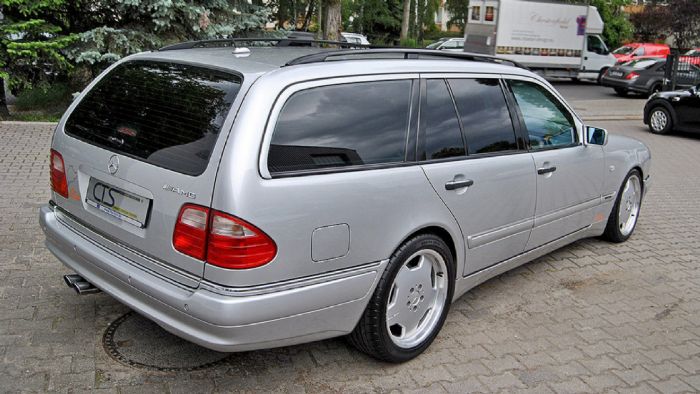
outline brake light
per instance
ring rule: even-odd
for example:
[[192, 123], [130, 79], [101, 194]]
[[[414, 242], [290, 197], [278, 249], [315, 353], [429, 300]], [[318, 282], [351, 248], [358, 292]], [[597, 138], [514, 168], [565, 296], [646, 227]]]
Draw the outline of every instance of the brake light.
[[185, 204], [181, 209], [175, 227], [173, 238], [173, 244], [175, 249], [185, 254], [200, 260], [204, 260], [206, 255], [207, 226], [209, 213], [208, 208], [192, 204]]
[[64, 162], [61, 154], [51, 148], [50, 153], [50, 177], [52, 190], [65, 198], [68, 198], [68, 188]]
[[274, 241], [261, 231], [252, 225], [238, 218], [214, 210], [211, 220], [207, 252], [207, 262], [220, 267], [232, 269], [241, 269], [259, 267], [271, 261], [276, 254], [277, 250]]
[[233, 216], [204, 207], [192, 204], [187, 204], [182, 207], [174, 230], [173, 243], [175, 249], [183, 253], [216, 266], [229, 269], [243, 269], [259, 267], [272, 261], [277, 252], [276, 245], [273, 240], [253, 225]]
[[630, 80], [635, 79], [639, 77], [639, 74], [635, 72], [630, 72], [625, 78], [625, 79]]

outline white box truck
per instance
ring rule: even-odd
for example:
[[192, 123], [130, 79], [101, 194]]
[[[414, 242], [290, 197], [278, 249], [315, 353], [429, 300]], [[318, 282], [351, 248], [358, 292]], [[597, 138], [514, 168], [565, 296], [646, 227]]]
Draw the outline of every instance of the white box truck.
[[538, 1], [514, 0], [470, 0], [466, 26], [464, 51], [492, 55], [516, 61], [547, 77], [560, 77], [598, 79], [610, 67], [615, 64], [616, 59], [610, 52], [601, 37], [604, 24], [596, 8], [592, 6]]

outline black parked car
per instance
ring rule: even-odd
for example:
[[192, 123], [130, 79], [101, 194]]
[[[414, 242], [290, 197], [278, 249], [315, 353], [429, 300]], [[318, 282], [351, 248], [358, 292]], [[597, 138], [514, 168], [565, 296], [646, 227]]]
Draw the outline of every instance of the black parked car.
[[651, 132], [659, 134], [665, 134], [674, 130], [692, 132], [700, 132], [700, 85], [698, 85], [686, 90], [659, 92], [652, 95], [648, 100], [644, 109], [644, 123], [648, 125]]
[[[663, 82], [665, 75], [665, 71], [666, 59], [652, 58], [640, 58], [609, 68], [605, 74], [601, 77], [601, 85], [614, 88], [618, 95], [625, 96], [630, 92], [634, 92], [649, 95], [661, 91], [663, 87]], [[683, 87], [688, 87], [692, 85], [695, 77], [700, 71], [696, 65], [680, 63], [679, 66], [677, 85]]]

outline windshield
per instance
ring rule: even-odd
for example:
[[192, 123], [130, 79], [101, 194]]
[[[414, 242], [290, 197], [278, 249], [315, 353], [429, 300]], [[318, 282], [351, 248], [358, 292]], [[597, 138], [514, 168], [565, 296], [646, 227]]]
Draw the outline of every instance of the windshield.
[[630, 46], [623, 46], [613, 51], [613, 54], [627, 55], [632, 53], [634, 50], [634, 48]]
[[659, 60], [657, 59], [639, 59], [637, 60], [633, 60], [629, 62], [628, 62], [624, 65], [627, 66], [637, 69], [648, 69], [655, 65]]
[[692, 49], [690, 50], [683, 55], [687, 56], [700, 56], [700, 50], [696, 49]]
[[444, 41], [437, 41], [437, 42], [430, 44], [425, 48], [429, 49], [435, 49], [439, 47]]

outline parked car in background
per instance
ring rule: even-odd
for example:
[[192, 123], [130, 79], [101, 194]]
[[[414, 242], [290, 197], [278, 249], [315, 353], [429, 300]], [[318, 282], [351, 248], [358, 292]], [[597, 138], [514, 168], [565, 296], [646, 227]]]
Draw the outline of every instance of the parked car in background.
[[[605, 73], [601, 79], [602, 86], [612, 87], [618, 95], [624, 96], [631, 92], [649, 95], [658, 92], [662, 90], [666, 69], [667, 60], [656, 58], [647, 58], [645, 57], [632, 60], [626, 63], [612, 67]], [[700, 71], [696, 65], [685, 63], [681, 60], [678, 69], [676, 83], [678, 87], [689, 87], [696, 83], [696, 76]]]
[[664, 58], [671, 53], [669, 46], [665, 44], [647, 43], [629, 43], [613, 51], [612, 53], [617, 60], [617, 64], [621, 64], [640, 57], [647, 57]]
[[700, 48], [693, 48], [695, 49], [691, 49], [686, 52], [681, 56], [680, 57], [680, 61], [681, 61], [696, 65], [700, 65]]
[[96, 78], [73, 102], [55, 129], [50, 152], [51, 201], [38, 212], [48, 249], [76, 274], [63, 278], [79, 294], [100, 289], [180, 337], [219, 351], [243, 351], [289, 345], [345, 335], [360, 350], [385, 361], [402, 362], [417, 356], [433, 342], [444, 323], [452, 302], [480, 283], [582, 238], [602, 236], [612, 242], [623, 242], [633, 234], [650, 177], [651, 155], [644, 143], [586, 125], [548, 81], [526, 69], [493, 57], [418, 49], [332, 50], [308, 47], [243, 47], [242, 41], [189, 42], [123, 58]]
[[700, 84], [684, 90], [669, 91], [656, 93], [649, 98], [644, 109], [644, 123], [647, 124], [652, 133], [661, 134], [665, 134], [673, 131], [700, 132]]
[[365, 45], [370, 45], [370, 43], [365, 35], [364, 35], [357, 33], [345, 32], [340, 33], [345, 40], [346, 41], [350, 43]]
[[428, 49], [442, 50], [462, 52], [464, 50], [464, 46], [465, 38], [448, 38], [446, 39], [441, 39], [436, 42], [431, 44], [426, 47]]

